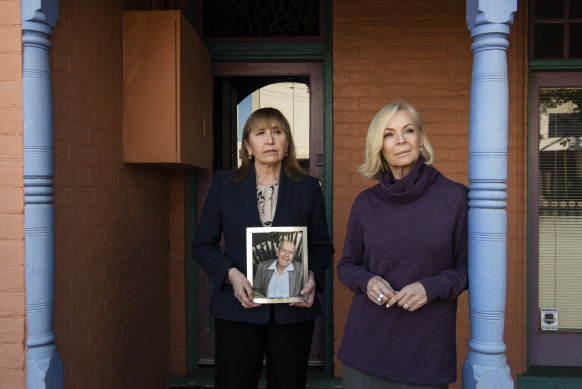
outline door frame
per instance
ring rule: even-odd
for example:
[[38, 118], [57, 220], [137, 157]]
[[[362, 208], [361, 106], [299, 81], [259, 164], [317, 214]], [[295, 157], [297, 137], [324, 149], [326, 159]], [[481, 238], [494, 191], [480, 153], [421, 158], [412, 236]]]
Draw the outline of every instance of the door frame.
[[[310, 62], [295, 62], [280, 58], [278, 62], [256, 62], [256, 57], [251, 60], [241, 58], [236, 62], [213, 62], [213, 76], [228, 77], [251, 76], [309, 75], [310, 79], [321, 81], [322, 89], [316, 92], [312, 91], [317, 97], [312, 100], [318, 100], [310, 105], [310, 111], [317, 110], [323, 114], [323, 180], [325, 184], [322, 188], [326, 206], [326, 213], [330, 237], [333, 237], [332, 230], [333, 222], [332, 217], [333, 203], [332, 190], [333, 186], [332, 177], [332, 147], [333, 143], [332, 134], [332, 81], [331, 54], [321, 53], [322, 47], [317, 43], [318, 49], [313, 50], [314, 44], [307, 44], [313, 49], [308, 51]], [[195, 370], [198, 363], [198, 328], [197, 323], [198, 296], [197, 292], [198, 278], [198, 272], [193, 268], [198, 266], [188, 266], [187, 277], [187, 293], [188, 297], [187, 312], [188, 321], [187, 336], [187, 365], [189, 371]], [[323, 367], [324, 372], [332, 375], [334, 370], [333, 329], [333, 264], [330, 264], [326, 274], [326, 281], [324, 297], [325, 312], [324, 316]], [[186, 196], [189, 203], [196, 204], [200, 202], [197, 196], [196, 186], [191, 179]], [[197, 211], [195, 207], [188, 205], [188, 220], [197, 220]], [[195, 227], [189, 224], [188, 233], [188, 247], [191, 247], [192, 241], [195, 234]], [[246, 55], [254, 51], [250, 48]], [[280, 51], [282, 45], [277, 45]], [[214, 60], [215, 53], [211, 51]], [[223, 57], [218, 53], [216, 57]], [[310, 128], [312, 123], [310, 118]]]
[[[265, 77], [274, 76], [279, 77], [308, 76], [310, 81], [310, 103], [309, 107], [310, 117], [309, 123], [310, 127], [310, 155], [325, 154], [325, 138], [326, 140], [323, 106], [324, 106], [323, 96], [324, 92], [323, 87], [323, 64], [320, 62], [279, 62], [275, 63], [255, 62], [223, 62], [213, 64], [212, 71], [214, 77]], [[322, 179], [326, 182], [323, 174], [326, 163], [322, 159], [320, 169], [310, 162], [310, 174]], [[315, 133], [320, 133], [323, 138], [312, 142]], [[324, 128], [320, 128], [323, 124]]]
[[[224, 62], [236, 62], [263, 61], [272, 64], [278, 62], [319, 62], [323, 64], [323, 108], [324, 138], [323, 142], [324, 156], [324, 168], [323, 175], [325, 184], [323, 190], [329, 234], [333, 241], [333, 172], [332, 168], [333, 158], [333, 131], [332, 127], [333, 103], [332, 89], [333, 77], [332, 37], [333, 33], [332, 20], [332, 1], [322, 1], [321, 9], [323, 17], [319, 38], [313, 39], [258, 41], [233, 42], [228, 40], [214, 41], [201, 37], [212, 58], [213, 64]], [[203, 200], [197, 195], [205, 189], [200, 187], [200, 175], [203, 186], [208, 183], [206, 177], [209, 172], [192, 172], [188, 173], [186, 194], [187, 204], [187, 245], [188, 253], [186, 270], [187, 278], [187, 335], [186, 363], [188, 371], [192, 371], [197, 366], [198, 360], [197, 294], [198, 267], [191, 259], [191, 248], [196, 230], [198, 218], [198, 209]], [[325, 298], [325, 311], [324, 372], [333, 376], [334, 369], [333, 316], [333, 261], [326, 272]], [[196, 31], [200, 32], [201, 10], [202, 1], [188, 0], [186, 15], [191, 24], [198, 27]], [[195, 324], [189, 327], [188, 322], [193, 320]]]

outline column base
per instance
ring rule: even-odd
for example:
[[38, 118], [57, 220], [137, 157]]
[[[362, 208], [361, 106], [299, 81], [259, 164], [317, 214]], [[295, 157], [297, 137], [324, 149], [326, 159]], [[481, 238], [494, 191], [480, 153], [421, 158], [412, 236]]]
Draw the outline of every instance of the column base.
[[27, 389], [59, 389], [63, 388], [63, 365], [62, 361], [57, 353], [39, 359], [39, 358], [29, 351], [27, 358]]
[[464, 364], [462, 374], [462, 389], [513, 389], [515, 386], [511, 374], [510, 369], [506, 362], [506, 358], [504, 354], [494, 355], [488, 355], [469, 350], [467, 359]]

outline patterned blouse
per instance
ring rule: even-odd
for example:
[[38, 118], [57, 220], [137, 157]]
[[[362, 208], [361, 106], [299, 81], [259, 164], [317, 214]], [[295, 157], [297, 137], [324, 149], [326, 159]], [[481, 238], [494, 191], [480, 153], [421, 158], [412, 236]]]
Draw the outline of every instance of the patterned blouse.
[[258, 210], [261, 222], [263, 226], [268, 226], [272, 225], [276, 208], [277, 201], [278, 197], [278, 193], [279, 183], [272, 185], [256, 185], [257, 195], [257, 202]]

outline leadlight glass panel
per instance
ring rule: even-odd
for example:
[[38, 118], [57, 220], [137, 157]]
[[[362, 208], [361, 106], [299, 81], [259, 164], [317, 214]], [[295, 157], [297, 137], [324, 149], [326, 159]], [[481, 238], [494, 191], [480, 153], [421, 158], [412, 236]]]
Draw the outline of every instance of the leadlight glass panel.
[[204, 0], [203, 5], [203, 38], [255, 38], [278, 37], [318, 37], [320, 33], [320, 0]]
[[582, 23], [570, 23], [569, 28], [569, 35], [570, 39], [569, 44], [569, 58], [582, 58]]
[[564, 16], [563, 12], [564, 4], [564, 0], [535, 0], [535, 18], [563, 18]]
[[582, 58], [582, 0], [530, 0], [530, 42], [529, 51], [531, 59], [577, 59]]
[[572, 0], [570, 1], [569, 12], [569, 16], [573, 18], [582, 18], [582, 1], [578, 1]]
[[535, 52], [536, 58], [561, 59], [563, 56], [564, 32], [564, 25], [561, 23], [537, 23], [535, 26]]

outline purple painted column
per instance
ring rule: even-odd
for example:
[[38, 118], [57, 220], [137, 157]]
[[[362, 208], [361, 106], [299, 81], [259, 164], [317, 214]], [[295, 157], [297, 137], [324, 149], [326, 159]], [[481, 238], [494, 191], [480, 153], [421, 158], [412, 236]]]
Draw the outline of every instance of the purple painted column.
[[470, 348], [463, 369], [463, 389], [481, 388], [486, 389], [511, 389], [514, 385], [504, 353], [506, 349], [503, 339], [506, 291], [506, 250], [507, 230], [506, 197], [508, 130], [508, 79], [506, 51], [509, 45], [507, 39], [517, 6], [516, 0], [467, 0], [467, 21], [472, 39], [473, 64], [470, 103], [469, 172], [469, 212], [468, 216], [469, 254], [469, 301], [471, 328]]
[[53, 342], [55, 338], [53, 330], [54, 278], [54, 238], [53, 179], [53, 147], [52, 92], [50, 73], [49, 53], [51, 46], [50, 40], [58, 15], [58, 0], [23, 0], [21, 4], [23, 55], [23, 122], [25, 218], [25, 269], [27, 324], [27, 388], [63, 388], [63, 365]]

